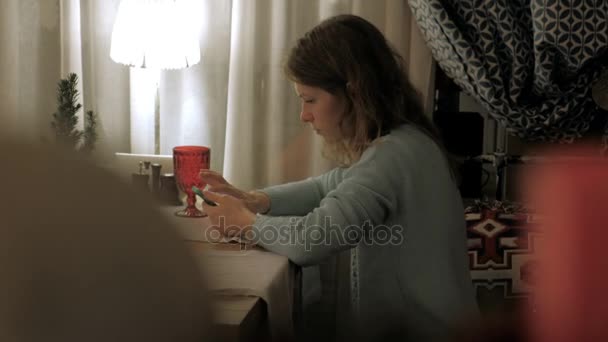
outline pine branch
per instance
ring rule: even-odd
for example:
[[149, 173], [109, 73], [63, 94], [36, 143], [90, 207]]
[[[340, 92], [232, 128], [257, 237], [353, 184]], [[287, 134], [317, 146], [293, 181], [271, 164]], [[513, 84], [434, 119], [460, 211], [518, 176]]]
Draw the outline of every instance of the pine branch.
[[92, 152], [94, 150], [96, 141], [98, 137], [96, 132], [97, 122], [97, 118], [93, 111], [88, 111], [85, 116], [85, 128], [83, 134], [83, 146], [81, 147], [81, 151], [88, 153]]
[[83, 132], [76, 128], [78, 124], [78, 111], [83, 107], [78, 101], [79, 93], [77, 89], [78, 81], [78, 76], [74, 73], [70, 73], [66, 79], [61, 79], [57, 85], [57, 110], [53, 115], [53, 121], [51, 125], [55, 133], [56, 141], [68, 148], [77, 150], [83, 139], [81, 150], [88, 152], [93, 151], [97, 135], [95, 131], [97, 122], [95, 116], [92, 111], [87, 112], [85, 116], [85, 128]]

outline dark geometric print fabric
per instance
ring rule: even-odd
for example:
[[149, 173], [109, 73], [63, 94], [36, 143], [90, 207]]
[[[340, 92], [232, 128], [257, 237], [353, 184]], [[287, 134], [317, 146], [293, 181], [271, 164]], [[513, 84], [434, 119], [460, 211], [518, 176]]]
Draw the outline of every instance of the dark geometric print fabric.
[[409, 4], [425, 39], [440, 67], [466, 92], [482, 104], [492, 117], [499, 121], [509, 132], [529, 141], [570, 142], [584, 134], [599, 111], [591, 96], [591, 86], [608, 62], [608, 0], [409, 0]]

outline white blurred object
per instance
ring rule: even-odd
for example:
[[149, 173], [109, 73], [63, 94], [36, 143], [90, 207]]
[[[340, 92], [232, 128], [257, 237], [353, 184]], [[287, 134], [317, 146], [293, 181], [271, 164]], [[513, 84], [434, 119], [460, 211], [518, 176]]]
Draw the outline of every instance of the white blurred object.
[[187, 0], [121, 0], [112, 33], [110, 56], [115, 62], [141, 68], [164, 69], [176, 69], [185, 68], [197, 64], [200, 60], [200, 50], [197, 26], [191, 6], [191, 1]]

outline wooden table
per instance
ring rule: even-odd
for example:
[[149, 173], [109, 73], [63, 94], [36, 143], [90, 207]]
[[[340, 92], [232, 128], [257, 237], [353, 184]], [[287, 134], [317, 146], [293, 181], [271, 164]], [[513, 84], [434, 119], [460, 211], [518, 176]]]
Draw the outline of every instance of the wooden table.
[[[215, 327], [219, 335], [218, 338], [223, 341], [270, 341], [270, 329], [267, 306], [265, 301], [259, 297], [254, 296], [214, 295]], [[241, 248], [240, 244], [210, 243], [206, 242], [205, 231], [208, 222], [207, 218], [201, 219], [179, 218], [172, 215], [179, 208], [173, 207], [163, 207], [162, 210], [170, 220], [176, 226], [183, 237], [187, 246], [195, 251], [197, 256], [204, 257], [204, 252], [217, 250], [223, 253], [233, 253], [237, 256]], [[299, 313], [300, 287], [299, 272], [295, 272], [298, 278], [293, 280], [295, 293], [293, 295], [295, 302], [292, 307]], [[266, 258], [283, 258], [287, 261], [285, 257], [272, 254], [272, 256], [265, 254]], [[254, 259], [248, 259], [250, 263]]]
[[270, 340], [270, 334], [268, 327], [266, 305], [264, 301], [258, 297], [253, 297], [217, 296], [214, 298], [217, 306], [214, 327], [217, 333], [217, 338], [222, 341], [266, 341]]
[[[218, 340], [223, 341], [266, 341], [270, 340], [270, 333], [268, 327], [266, 304], [260, 297], [254, 296], [213, 296], [214, 318], [215, 319], [214, 328], [216, 331]], [[210, 244], [205, 242], [185, 240], [188, 248], [203, 248], [229, 250], [238, 248], [234, 245]]]

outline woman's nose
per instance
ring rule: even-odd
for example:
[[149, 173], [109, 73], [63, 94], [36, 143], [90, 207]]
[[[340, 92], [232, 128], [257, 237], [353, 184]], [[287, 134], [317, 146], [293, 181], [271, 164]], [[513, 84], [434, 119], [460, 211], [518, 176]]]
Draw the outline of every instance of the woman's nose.
[[300, 120], [305, 123], [310, 122], [313, 120], [313, 116], [312, 113], [302, 108], [300, 115]]

